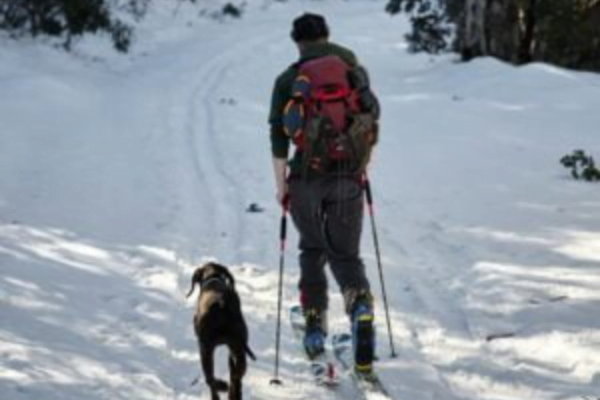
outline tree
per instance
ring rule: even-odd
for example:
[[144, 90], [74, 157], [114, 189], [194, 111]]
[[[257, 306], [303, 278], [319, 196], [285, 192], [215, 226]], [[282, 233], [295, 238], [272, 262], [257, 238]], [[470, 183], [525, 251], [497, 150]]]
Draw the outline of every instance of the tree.
[[558, 0], [546, 0], [539, 3], [536, 9], [536, 32], [535, 36], [536, 44], [532, 51], [532, 59], [537, 60], [542, 60], [573, 68], [582, 68], [596, 70], [600, 70], [600, 0], [571, 0], [567, 2]]
[[413, 52], [419, 52], [424, 51], [430, 53], [438, 53], [445, 50], [449, 47], [448, 39], [451, 32], [448, 15], [445, 9], [445, 0], [440, 1], [434, 0], [390, 0], [386, 7], [386, 11], [393, 15], [401, 12], [410, 14], [410, 18], [412, 29], [405, 37], [409, 44], [409, 50]]
[[[412, 31], [407, 37], [412, 51], [438, 52], [441, 47], [426, 45], [444, 36], [439, 28], [452, 22], [455, 26], [455, 38], [452, 48], [462, 55], [464, 61], [480, 56], [493, 56], [509, 62], [519, 64], [534, 61], [548, 62], [567, 67], [596, 70], [600, 71], [600, 0], [400, 0], [390, 0], [386, 8], [392, 14], [403, 12], [409, 14], [412, 25]], [[435, 12], [442, 15], [431, 14]]]
[[110, 31], [111, 23], [109, 12], [104, 3], [87, 0], [62, 0], [62, 10], [64, 15], [65, 23], [64, 27], [67, 35], [67, 39], [64, 46], [70, 50], [72, 38], [75, 36], [80, 36], [86, 32], [95, 33], [100, 30]]
[[13, 36], [21, 36], [27, 34], [34, 36], [42, 35], [61, 36], [65, 38], [64, 47], [70, 49], [74, 37], [90, 32], [106, 31], [112, 35], [114, 46], [120, 51], [127, 51], [131, 41], [132, 30], [120, 21], [112, 19], [107, 5], [104, 0], [0, 0], [0, 29], [9, 30]]

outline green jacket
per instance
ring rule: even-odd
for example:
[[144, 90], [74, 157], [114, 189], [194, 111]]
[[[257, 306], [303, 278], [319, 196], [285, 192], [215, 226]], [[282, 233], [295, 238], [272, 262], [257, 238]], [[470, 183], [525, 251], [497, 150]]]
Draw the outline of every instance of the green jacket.
[[[291, 97], [292, 85], [297, 75], [297, 63], [294, 63], [278, 76], [275, 82], [272, 96], [269, 120], [271, 131], [270, 135], [272, 155], [277, 158], [283, 158], [287, 159], [289, 154], [290, 139], [284, 132], [282, 119], [285, 106]], [[358, 66], [358, 60], [352, 51], [342, 46], [329, 42], [315, 43], [310, 44], [302, 51], [298, 63], [309, 59], [332, 55], [336, 55], [353, 67]], [[299, 155], [297, 154], [290, 163], [291, 172], [297, 171], [301, 164]]]

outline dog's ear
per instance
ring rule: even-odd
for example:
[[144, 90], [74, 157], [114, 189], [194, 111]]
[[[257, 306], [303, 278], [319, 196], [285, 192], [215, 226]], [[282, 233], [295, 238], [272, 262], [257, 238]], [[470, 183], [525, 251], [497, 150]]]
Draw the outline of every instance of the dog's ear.
[[225, 275], [229, 281], [230, 286], [233, 288], [235, 288], [235, 280], [232, 274], [226, 269], [224, 272]]
[[230, 272], [225, 266], [217, 264], [213, 264], [213, 267], [219, 271], [219, 273], [223, 275], [228, 280], [228, 284], [233, 288], [235, 288], [235, 280], [233, 276]]
[[196, 283], [197, 284], [201, 284], [201, 283], [203, 279], [203, 275], [205, 271], [205, 266], [204, 266], [197, 268], [192, 276], [191, 281], [191, 286], [190, 290], [186, 296], [188, 299], [194, 291]]

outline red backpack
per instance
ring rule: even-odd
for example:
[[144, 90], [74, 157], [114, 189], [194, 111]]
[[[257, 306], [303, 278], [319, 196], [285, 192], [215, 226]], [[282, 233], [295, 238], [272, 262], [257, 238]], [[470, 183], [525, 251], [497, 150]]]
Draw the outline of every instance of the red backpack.
[[362, 172], [368, 162], [372, 146], [375, 140], [377, 115], [371, 110], [366, 109], [361, 99], [365, 90], [369, 92], [367, 79], [362, 80], [353, 78], [355, 71], [337, 56], [327, 56], [300, 63], [297, 76], [292, 86], [292, 95], [284, 110], [283, 120], [284, 130], [303, 155], [304, 170], [310, 169], [322, 172], [329, 172], [333, 163], [344, 172]]

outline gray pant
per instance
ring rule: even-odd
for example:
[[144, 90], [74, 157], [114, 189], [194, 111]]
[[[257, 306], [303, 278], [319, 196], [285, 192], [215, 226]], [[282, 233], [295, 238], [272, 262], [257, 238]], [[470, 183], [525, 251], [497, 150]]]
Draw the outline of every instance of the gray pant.
[[299, 247], [300, 253], [299, 260], [301, 271], [299, 286], [301, 293], [301, 301], [304, 308], [327, 309], [328, 301], [325, 266], [328, 262], [333, 275], [339, 286], [345, 301], [346, 311], [350, 312], [355, 299], [361, 292], [370, 296], [369, 283], [365, 273], [365, 267], [360, 257], [360, 242], [363, 218], [363, 188], [357, 179], [346, 177], [326, 177], [318, 179], [306, 180], [299, 178], [291, 178], [289, 182], [290, 212], [300, 237]]

